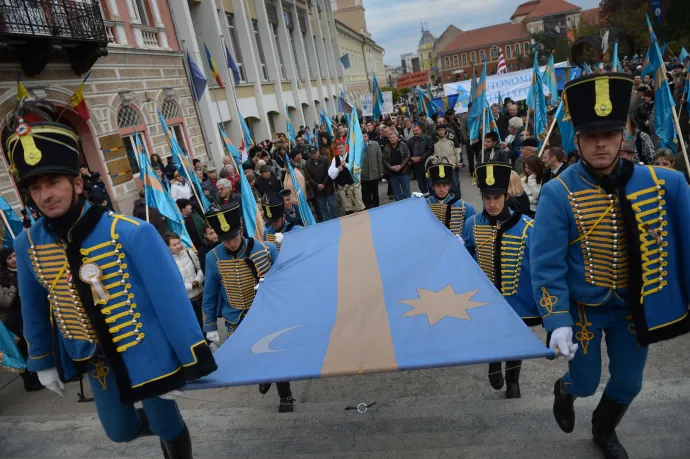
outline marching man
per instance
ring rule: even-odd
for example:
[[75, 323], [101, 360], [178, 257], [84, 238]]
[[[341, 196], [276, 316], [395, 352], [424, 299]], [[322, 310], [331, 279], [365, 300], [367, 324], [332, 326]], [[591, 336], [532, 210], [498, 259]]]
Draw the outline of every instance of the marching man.
[[427, 161], [427, 176], [431, 181], [433, 192], [427, 200], [429, 206], [438, 219], [455, 235], [461, 235], [464, 229], [465, 221], [476, 213], [474, 207], [468, 204], [459, 197], [454, 195], [451, 191], [453, 172], [456, 168], [448, 162], [442, 162], [438, 157], [432, 156]]
[[261, 200], [261, 205], [263, 206], [264, 214], [269, 221], [269, 225], [264, 232], [264, 237], [266, 241], [274, 243], [280, 252], [280, 249], [284, 233], [292, 231], [302, 227], [292, 221], [287, 221], [287, 215], [285, 211], [285, 206], [283, 197], [276, 193], [266, 193]]
[[682, 175], [676, 171], [634, 164], [620, 159], [633, 80], [626, 73], [609, 73], [587, 76], [568, 82], [563, 93], [564, 108], [576, 131], [576, 141], [581, 159], [542, 188], [533, 235], [531, 266], [533, 292], [547, 331], [551, 332], [550, 346], [569, 359], [569, 370], [555, 383], [553, 413], [563, 432], [572, 432], [575, 424], [574, 403], [577, 397], [588, 397], [595, 393], [601, 377], [601, 341], [606, 338], [610, 377], [600, 402], [592, 416], [593, 443], [610, 459], [628, 457], [615, 432], [628, 407], [641, 390], [648, 345], [687, 333], [690, 328], [688, 309], [690, 281], [690, 244], [685, 236], [690, 223], [690, 191]]
[[[143, 221], [113, 213], [101, 206], [89, 206], [83, 195], [83, 180], [79, 173], [78, 137], [72, 129], [61, 124], [40, 120], [45, 106], [24, 98], [9, 116], [8, 126], [11, 131], [5, 139], [6, 150], [19, 188], [26, 191], [43, 216], [29, 229], [18, 236], [15, 242], [25, 338], [29, 344], [28, 371], [35, 371], [44, 386], [62, 396], [66, 383], [86, 373], [92, 389], [99, 417], [107, 436], [114, 442], [129, 442], [140, 436], [158, 435], [165, 458], [192, 458], [192, 446], [190, 436], [175, 401], [163, 398], [186, 383], [214, 372], [217, 366], [198, 327], [177, 267], [165, 244], [153, 226]], [[134, 410], [134, 403], [142, 401], [143, 408]]]
[[[528, 326], [539, 325], [542, 321], [533, 298], [529, 267], [529, 251], [532, 241], [533, 220], [509, 209], [507, 202], [510, 197], [508, 192], [512, 168], [510, 163], [492, 162], [480, 165], [475, 169], [474, 176], [481, 193], [484, 209], [482, 213], [470, 216], [464, 226], [463, 238], [467, 249], [487, 276], [493, 283], [509, 304]], [[506, 399], [521, 398], [519, 383], [522, 360], [505, 362]], [[488, 376], [491, 386], [496, 390], [503, 389], [504, 379], [501, 362], [490, 363]]]

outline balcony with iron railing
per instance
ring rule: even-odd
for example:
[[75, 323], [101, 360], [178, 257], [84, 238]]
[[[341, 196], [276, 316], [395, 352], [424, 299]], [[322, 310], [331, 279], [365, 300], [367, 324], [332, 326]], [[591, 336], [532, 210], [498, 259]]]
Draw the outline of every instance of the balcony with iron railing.
[[0, 53], [14, 55], [19, 59], [27, 76], [34, 76], [41, 72], [50, 59], [58, 58], [60, 54], [67, 54], [76, 73], [84, 73], [90, 69], [98, 58], [107, 55], [106, 47], [109, 40], [98, 3], [94, 1], [60, 0], [0, 0]]

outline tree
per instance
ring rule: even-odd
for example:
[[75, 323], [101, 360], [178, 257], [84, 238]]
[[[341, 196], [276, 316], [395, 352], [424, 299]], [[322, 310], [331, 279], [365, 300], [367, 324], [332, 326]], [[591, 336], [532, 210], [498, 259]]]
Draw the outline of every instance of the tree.
[[530, 36], [532, 43], [527, 52], [530, 63], [533, 62], [534, 50], [539, 48], [539, 61], [540, 65], [545, 65], [548, 61], [552, 52], [554, 53], [554, 58], [556, 62], [565, 61], [569, 56], [569, 43], [566, 33], [556, 33], [538, 32]]

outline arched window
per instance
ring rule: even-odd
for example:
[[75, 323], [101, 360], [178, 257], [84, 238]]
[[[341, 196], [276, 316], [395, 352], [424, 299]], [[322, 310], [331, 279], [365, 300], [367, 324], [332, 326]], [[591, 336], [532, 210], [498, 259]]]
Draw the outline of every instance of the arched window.
[[137, 109], [130, 105], [121, 105], [117, 113], [118, 131], [123, 142], [132, 174], [136, 174], [140, 171], [137, 158], [136, 139], [136, 134], [138, 134], [139, 138], [143, 145], [147, 146], [145, 125], [143, 121], [142, 117]]
[[471, 51], [470, 54], [470, 60], [472, 63], [476, 62], [476, 53], [473, 51]]
[[495, 46], [492, 46], [490, 53], [492, 61], [493, 60], [497, 60], [499, 57], [499, 50], [498, 46], [494, 45]]
[[136, 109], [128, 105], [123, 105], [120, 109], [117, 116], [118, 126], [119, 129], [127, 128], [143, 124], [141, 117]]
[[506, 52], [505, 58], [508, 59], [512, 58], [512, 47], [509, 45], [505, 48]]
[[521, 47], [520, 43], [515, 43], [514, 46], [514, 50], [516, 55], [520, 54], [521, 52]]
[[164, 119], [172, 119], [181, 117], [180, 110], [177, 104], [172, 100], [167, 100], [163, 103], [161, 111], [163, 115]]
[[171, 99], [166, 99], [161, 108], [161, 112], [168, 126], [171, 130], [181, 148], [191, 156], [193, 156], [193, 153], [189, 147], [185, 133], [184, 124], [184, 119], [182, 116], [181, 111], [177, 103]]

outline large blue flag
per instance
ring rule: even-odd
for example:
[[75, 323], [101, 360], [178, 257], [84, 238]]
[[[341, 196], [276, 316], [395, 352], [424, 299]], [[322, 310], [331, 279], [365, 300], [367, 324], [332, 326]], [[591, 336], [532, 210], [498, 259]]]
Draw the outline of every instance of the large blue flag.
[[249, 149], [255, 144], [252, 138], [251, 133], [238, 107], [238, 117], [241, 124], [242, 131], [243, 135], [243, 139], [245, 144], [245, 148]]
[[376, 78], [375, 73], [373, 76], [372, 90], [373, 100], [373, 120], [377, 122], [382, 114], [383, 99], [383, 95]]
[[[559, 100], [558, 87], [557, 76], [556, 76], [554, 60], [554, 56], [552, 53], [544, 71], [541, 76], [543, 83], [547, 88], [551, 94], [551, 98], [550, 105], [553, 106], [557, 105]], [[616, 48], [617, 50], [617, 43]]]
[[204, 92], [207, 85], [207, 80], [202, 71], [195, 62], [187, 50], [187, 57], [190, 74], [191, 81], [192, 85], [192, 94], [195, 100], [199, 101]]
[[138, 155], [138, 161], [141, 175], [141, 179], [144, 185], [145, 197], [145, 205], [150, 208], [154, 208], [158, 210], [161, 215], [166, 218], [167, 229], [180, 236], [181, 241], [185, 247], [192, 248], [193, 244], [185, 226], [183, 218], [176, 203], [172, 197], [165, 189], [159, 178], [153, 169], [148, 155], [139, 136], [135, 131], [135, 142]]
[[650, 55], [651, 49], [651, 44], [647, 51], [645, 57], [643, 61], [643, 68], [641, 71], [641, 76], [643, 77], [647, 75], [653, 75], [656, 70], [654, 63], [651, 59]]
[[230, 69], [233, 75], [235, 82], [235, 84], [239, 84], [241, 81], [241, 77], [239, 69], [228, 48], [226, 44], [225, 46], [224, 44], [226, 53], [226, 60], [228, 68]]
[[650, 21], [647, 15], [647, 22], [651, 44], [649, 52], [650, 64], [655, 69], [654, 84], [654, 111], [655, 115], [654, 124], [655, 132], [659, 140], [659, 148], [667, 148], [674, 152], [676, 151], [675, 135], [676, 135], [673, 117], [673, 112], [675, 105], [666, 76], [665, 65]]
[[353, 109], [352, 116], [348, 129], [348, 143], [349, 159], [348, 163], [349, 169], [356, 183], [360, 182], [362, 164], [364, 159], [365, 150], [365, 146], [361, 129], [358, 118], [357, 111]]
[[[214, 355], [219, 369], [203, 379], [189, 383], [186, 390], [411, 370], [547, 357], [555, 354], [527, 327], [467, 252], [462, 243], [439, 222], [423, 199], [408, 199], [285, 234], [278, 259], [266, 276], [245, 319]], [[425, 234], [425, 246], [421, 258], [409, 257], [400, 248], [416, 243], [420, 234]], [[310, 288], [306, 289], [295, 278], [302, 278], [305, 272], [310, 272]], [[300, 298], [291, 303], [285, 298]]]
[[301, 220], [304, 226], [309, 226], [316, 225], [316, 221], [311, 211], [311, 209], [307, 201], [305, 193], [295, 175], [293, 167], [289, 157], [286, 152], [285, 160], [293, 187], [297, 196], [298, 204], [298, 208]]
[[290, 146], [294, 145], [296, 142], [296, 136], [294, 128], [291, 122], [291, 117], [290, 117], [288, 105], [286, 103], [285, 107], [285, 111], [287, 127], [288, 141], [289, 139]]
[[424, 112], [429, 119], [434, 115], [440, 112], [440, 108], [425, 92], [418, 88], [418, 96], [420, 103], [420, 114]]
[[561, 143], [564, 153], [570, 153], [576, 150], [575, 139], [575, 132], [574, 127], [570, 119], [564, 119], [565, 112], [562, 100], [555, 115], [561, 136]]
[[469, 117], [473, 118], [482, 117], [487, 106], [486, 87], [486, 69], [487, 71], [486, 63], [484, 63], [483, 69], [480, 77], [479, 82], [474, 88], [474, 97], [472, 101], [472, 106], [469, 115]]
[[547, 116], [543, 82], [538, 62], [538, 50], [534, 56], [532, 83], [526, 101], [526, 105], [533, 110], [534, 116], [534, 135], [535, 137], [543, 132], [546, 128], [546, 120]]
[[[16, 214], [9, 203], [4, 197], [0, 196], [0, 210], [4, 213], [5, 217], [0, 225], [0, 237], [2, 240], [2, 248], [12, 248], [14, 239], [17, 236], [23, 231], [23, 224], [21, 219]], [[5, 223], [5, 218], [9, 225], [9, 231]]]
[[690, 55], [686, 49], [684, 48], [686, 47], [682, 47], [679, 53], [678, 58], [678, 59], [681, 64], [685, 64], [685, 61]]
[[194, 172], [194, 168], [190, 159], [186, 152], [182, 150], [178, 143], [176, 138], [167, 125], [160, 110], [159, 117], [164, 133], [167, 137], [172, 157], [177, 170], [184, 178], [195, 190], [195, 194], [201, 201], [199, 204], [205, 213], [211, 205], [205, 196], [198, 178]]
[[447, 111], [454, 108], [456, 104], [460, 94], [455, 94], [448, 96], [443, 96], [432, 99], [435, 106], [438, 107], [440, 115], [444, 115]]
[[244, 226], [249, 237], [255, 238], [259, 240], [263, 240], [264, 221], [249, 183], [241, 164], [241, 156], [239, 151], [233, 144], [230, 138], [223, 129], [220, 123], [218, 125], [219, 131], [228, 152], [234, 161], [236, 170], [240, 172], [240, 186]]
[[23, 373], [26, 367], [25, 360], [21, 354], [16, 344], [18, 340], [18, 337], [8, 330], [4, 324], [0, 321], [0, 370], [8, 371], [16, 373]]
[[324, 110], [322, 107], [320, 114], [320, 116], [322, 124], [326, 126], [326, 130], [328, 134], [331, 138], [335, 138], [334, 129], [333, 131], [332, 121], [328, 115]]

